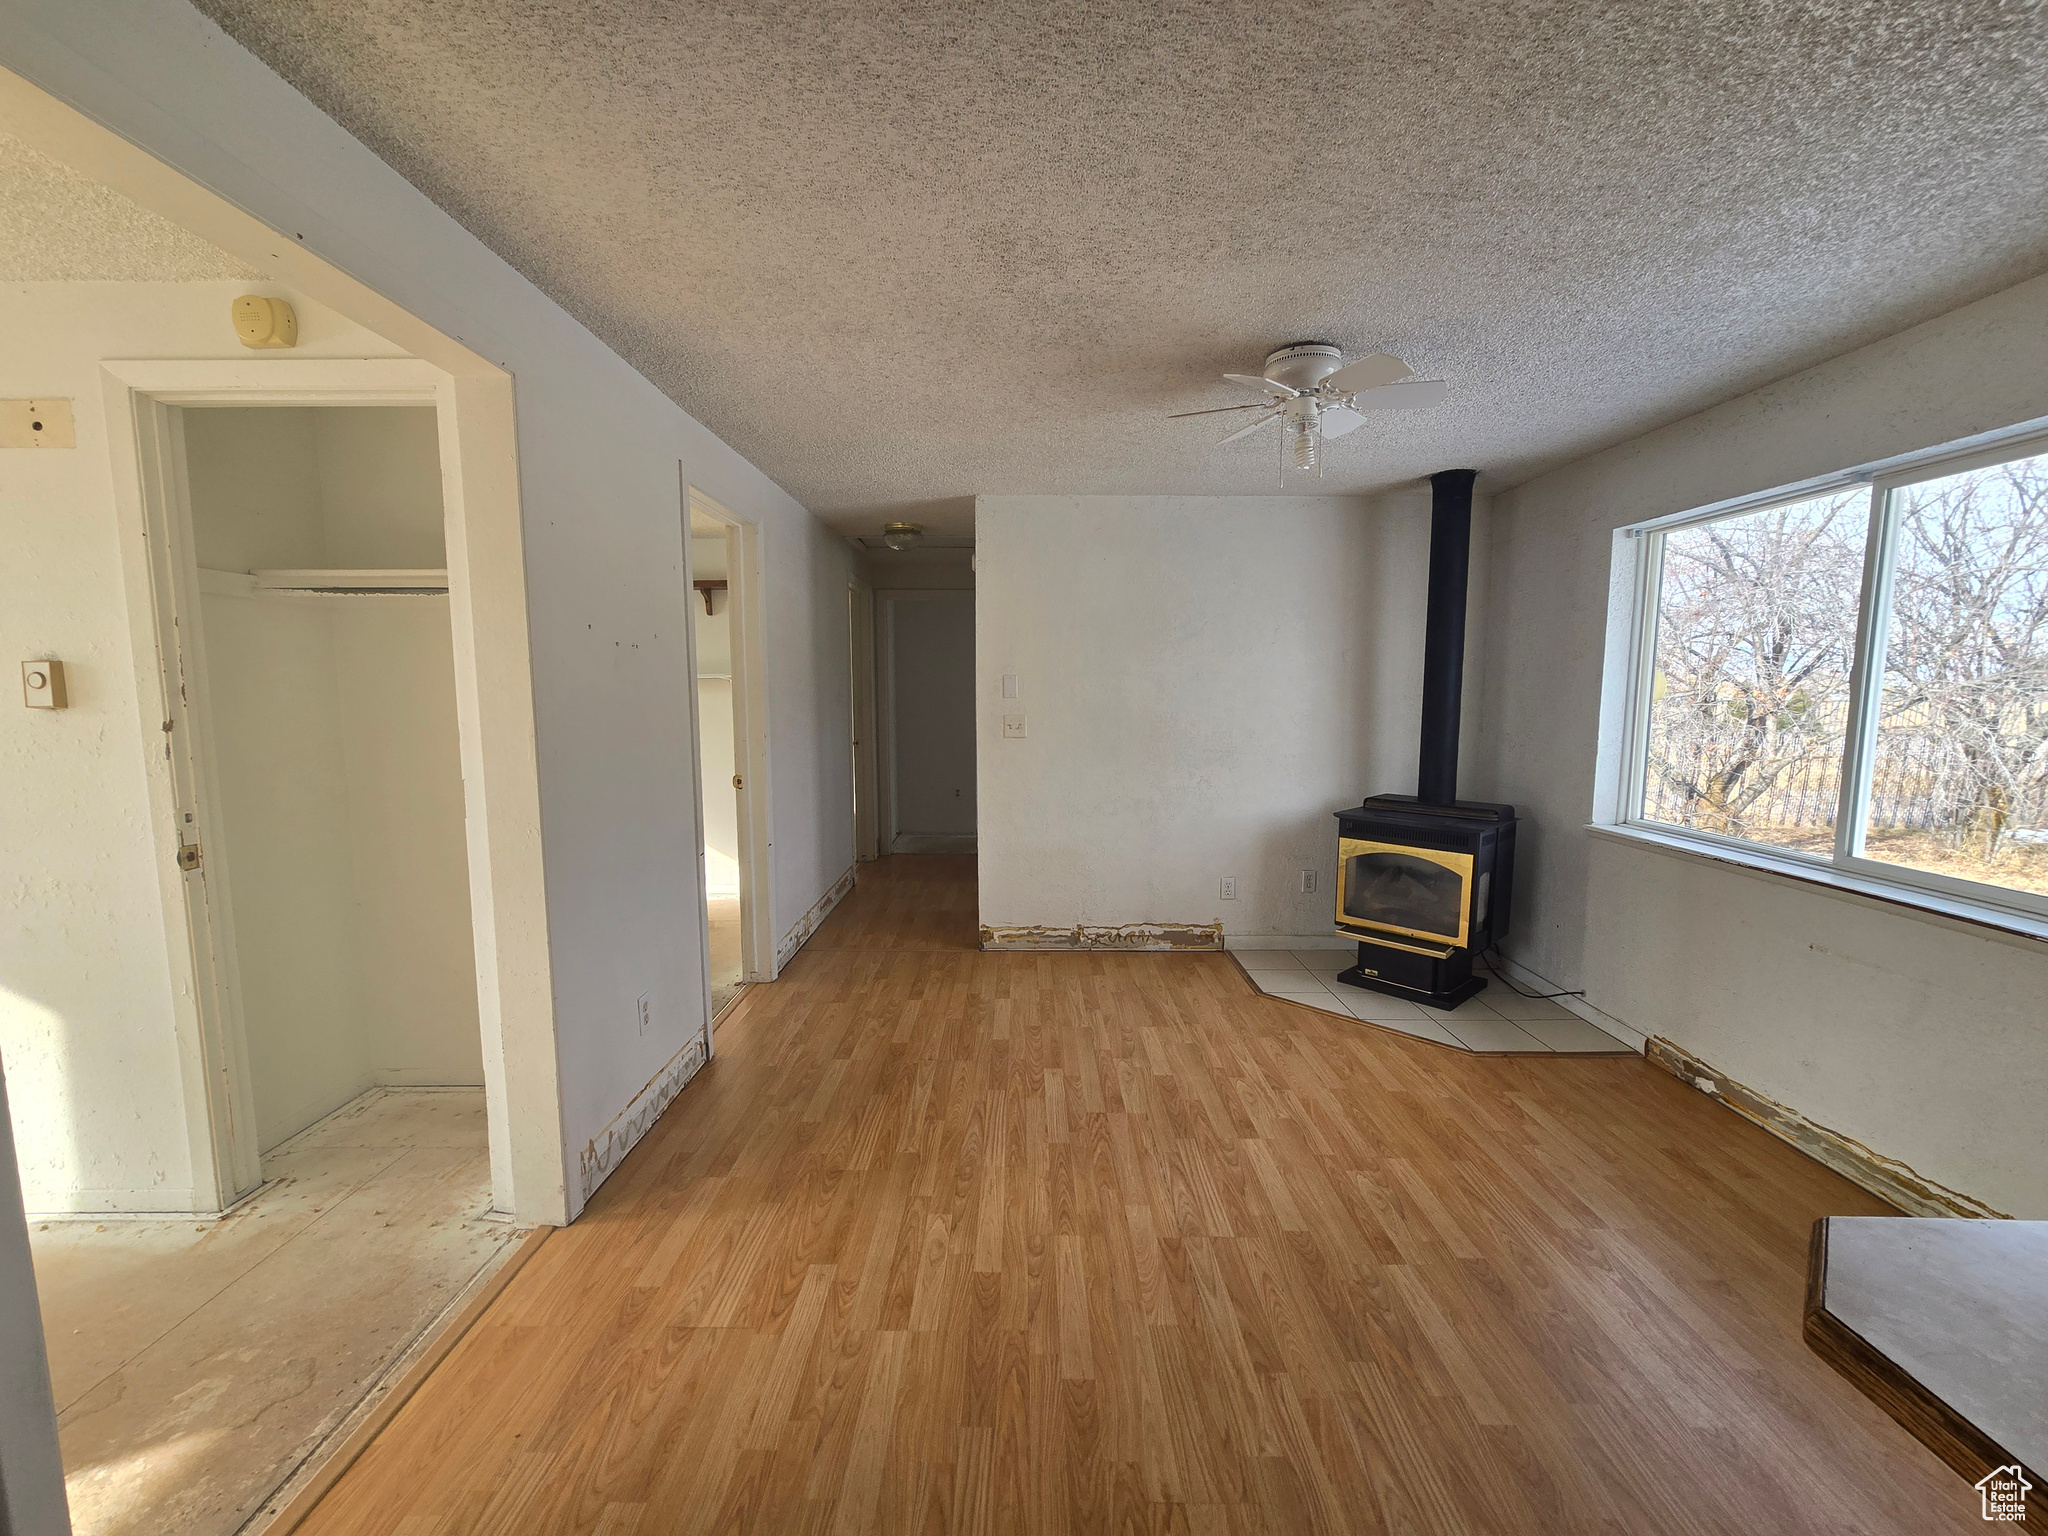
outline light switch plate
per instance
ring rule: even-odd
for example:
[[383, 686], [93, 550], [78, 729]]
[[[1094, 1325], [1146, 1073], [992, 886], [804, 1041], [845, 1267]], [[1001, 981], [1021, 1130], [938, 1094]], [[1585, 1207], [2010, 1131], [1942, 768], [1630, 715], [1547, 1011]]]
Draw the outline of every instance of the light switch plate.
[[0, 448], [75, 448], [75, 428], [71, 401], [66, 398], [0, 400]]
[[1019, 697], [1019, 683], [1017, 674], [1003, 674], [1001, 678], [1001, 696], [1005, 699], [1015, 699]]
[[1012, 739], [1026, 738], [1026, 717], [1022, 715], [1005, 715], [1003, 719], [1003, 733], [1005, 738]]

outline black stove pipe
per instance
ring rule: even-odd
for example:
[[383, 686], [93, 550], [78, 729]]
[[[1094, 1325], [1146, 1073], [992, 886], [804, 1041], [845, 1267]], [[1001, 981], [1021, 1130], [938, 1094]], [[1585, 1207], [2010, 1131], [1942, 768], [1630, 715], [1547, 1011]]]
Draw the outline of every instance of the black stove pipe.
[[1471, 496], [1477, 471], [1457, 468], [1432, 474], [1432, 517], [1423, 675], [1418, 800], [1425, 805], [1450, 806], [1456, 798], [1470, 549]]

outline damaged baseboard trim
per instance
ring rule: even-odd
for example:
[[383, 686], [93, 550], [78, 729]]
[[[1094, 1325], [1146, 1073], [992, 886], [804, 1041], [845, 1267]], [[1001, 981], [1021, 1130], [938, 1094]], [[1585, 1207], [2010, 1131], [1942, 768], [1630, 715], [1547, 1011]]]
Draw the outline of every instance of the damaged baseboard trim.
[[1644, 1053], [1650, 1061], [1700, 1091], [1721, 1100], [1740, 1115], [1908, 1215], [1945, 1218], [2012, 1219], [1978, 1200], [1926, 1179], [1902, 1162], [1884, 1156], [1857, 1141], [1813, 1122], [1800, 1113], [1726, 1077], [1665, 1038], [1649, 1037]]
[[694, 1038], [665, 1065], [599, 1135], [590, 1141], [580, 1154], [581, 1209], [637, 1142], [644, 1136], [692, 1076], [702, 1067], [706, 1056], [702, 1036]]
[[982, 950], [991, 952], [1030, 951], [1094, 951], [1195, 952], [1222, 951], [1225, 946], [1221, 922], [1202, 924], [1130, 924], [1106, 926], [1077, 925], [1065, 928], [1034, 926], [983, 926], [980, 931]]
[[776, 952], [776, 969], [778, 974], [817, 930], [836, 907], [855, 888], [857, 860], [835, 882], [779, 941]]

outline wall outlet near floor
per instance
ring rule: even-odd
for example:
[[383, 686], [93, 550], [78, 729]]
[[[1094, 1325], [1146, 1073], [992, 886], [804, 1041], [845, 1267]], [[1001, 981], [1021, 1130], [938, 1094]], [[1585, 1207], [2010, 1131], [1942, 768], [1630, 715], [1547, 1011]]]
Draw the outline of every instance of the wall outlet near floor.
[[1021, 715], [1004, 715], [1003, 720], [1003, 734], [1005, 738], [1016, 739], [1026, 738], [1026, 717]]
[[651, 1006], [649, 994], [642, 993], [637, 1000], [637, 1016], [639, 1032], [644, 1038], [649, 1032], [651, 1021]]
[[1317, 871], [1313, 869], [1305, 869], [1301, 871], [1300, 890], [1302, 894], [1313, 894], [1317, 891], [1318, 879]]
[[1232, 876], [1221, 877], [1219, 884], [1219, 897], [1223, 900], [1236, 900], [1236, 878]]

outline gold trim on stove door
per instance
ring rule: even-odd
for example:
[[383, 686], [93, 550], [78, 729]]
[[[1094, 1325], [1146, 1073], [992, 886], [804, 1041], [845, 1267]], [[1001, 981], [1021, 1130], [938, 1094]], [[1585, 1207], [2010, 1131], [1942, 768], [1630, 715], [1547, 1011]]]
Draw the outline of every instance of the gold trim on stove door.
[[[1340, 837], [1336, 905], [1336, 923], [1341, 928], [1402, 934], [1408, 937], [1465, 947], [1469, 933], [1474, 858], [1472, 854], [1429, 849], [1409, 845]], [[1349, 862], [1354, 857], [1375, 852], [1396, 853], [1419, 858], [1453, 871], [1462, 877], [1462, 899], [1460, 904], [1458, 929], [1455, 935], [1374, 922], [1352, 916], [1344, 909]]]

